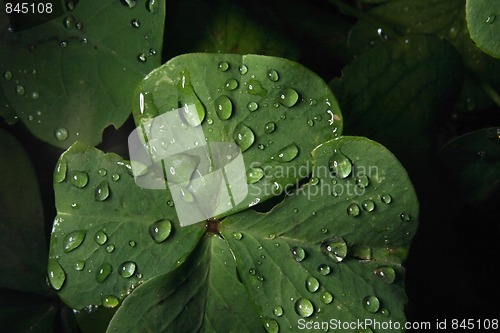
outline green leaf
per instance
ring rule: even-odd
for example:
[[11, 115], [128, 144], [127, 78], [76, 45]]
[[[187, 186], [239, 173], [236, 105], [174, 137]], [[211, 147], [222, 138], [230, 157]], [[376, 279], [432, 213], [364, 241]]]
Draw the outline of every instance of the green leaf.
[[466, 12], [467, 26], [472, 39], [480, 49], [488, 54], [497, 58], [500, 58], [500, 28], [498, 23], [498, 19], [500, 16], [500, 3], [496, 1], [476, 0], [466, 0]]
[[[220, 236], [207, 234], [198, 248], [184, 264], [175, 270], [144, 283], [126, 299], [108, 328], [108, 332], [130, 332], [140, 330], [146, 332], [220, 332], [232, 331], [255, 332], [300, 331], [300, 320], [328, 321], [335, 319], [345, 322], [370, 319], [382, 322], [404, 322], [404, 269], [402, 263], [406, 257], [410, 241], [415, 232], [418, 218], [418, 204], [414, 190], [405, 171], [391, 153], [379, 144], [364, 138], [342, 137], [319, 146], [312, 153], [315, 167], [312, 180], [268, 213], [258, 213], [250, 209], [225, 218], [219, 225]], [[333, 176], [331, 169], [336, 162], [350, 172]]]
[[[181, 109], [181, 116], [185, 118], [186, 125], [194, 131], [202, 131], [205, 139], [185, 139], [183, 150], [198, 149], [205, 140], [210, 143], [216, 142], [237, 143], [242, 151], [247, 174], [249, 196], [218, 217], [222, 217], [264, 201], [280, 193], [310, 173], [309, 152], [319, 144], [340, 135], [342, 128], [342, 117], [335, 98], [326, 84], [314, 73], [297, 63], [284, 59], [257, 55], [202, 54], [187, 54], [175, 58], [149, 74], [139, 87], [136, 106], [133, 112], [137, 124], [141, 125], [150, 146], [157, 150], [180, 149], [180, 138], [187, 137], [180, 132], [176, 142], [155, 135], [155, 116], [177, 115], [177, 108], [195, 104], [197, 110], [187, 108]], [[213, 182], [200, 189], [189, 187], [194, 196], [207, 192], [207, 186], [213, 186], [212, 191], [218, 192], [219, 184]], [[169, 133], [159, 122], [158, 133]], [[227, 202], [221, 199], [215, 207], [226, 207]], [[301, 174], [286, 170], [299, 170]], [[170, 165], [174, 165], [172, 161], [165, 161]], [[211, 156], [212, 165], [215, 157]]]
[[[110, 125], [121, 126], [130, 114], [131, 96], [139, 81], [150, 71], [161, 63], [162, 34], [164, 22], [165, 3], [156, 1], [152, 11], [143, 2], [131, 9], [125, 3], [136, 4], [136, 1], [121, 1], [108, 0], [96, 2], [65, 2], [64, 15], [35, 27], [15, 32], [7, 30], [7, 25], [2, 30], [2, 46], [0, 50], [0, 84], [7, 98], [18, 117], [36, 137], [53, 145], [66, 148], [77, 140], [84, 141], [92, 145], [98, 144], [101, 140], [102, 131]], [[7, 22], [6, 14], [2, 10], [1, 21]], [[144, 55], [145, 61], [138, 60]]]
[[[470, 38], [465, 19], [465, 0], [443, 0], [431, 1], [409, 0], [400, 0], [387, 2], [366, 12], [376, 20], [390, 27], [403, 36], [416, 33], [433, 34], [447, 41], [457, 48], [463, 57], [465, 66], [469, 74], [466, 78], [472, 82], [471, 86], [476, 86], [489, 96], [495, 101], [500, 90], [500, 80], [497, 74], [500, 70], [500, 61], [485, 54], [476, 46]], [[373, 45], [386, 40], [386, 31], [379, 31], [380, 26], [360, 20], [354, 27], [350, 36], [350, 45], [355, 53], [360, 53]], [[461, 96], [464, 101], [472, 97], [468, 95]], [[478, 105], [474, 100], [466, 103]], [[464, 91], [465, 95], [469, 91]]]
[[190, 227], [180, 228], [168, 190], [146, 190], [138, 187], [130, 173], [130, 165], [116, 155], [103, 153], [82, 143], [76, 143], [59, 158], [54, 175], [54, 185], [57, 212], [51, 236], [49, 264], [49, 281], [54, 288], [59, 290], [59, 295], [69, 306], [78, 309], [91, 305], [103, 304], [112, 308], [138, 285], [181, 264], [196, 245], [203, 231], [203, 226], [195, 225]]
[[500, 128], [496, 127], [483, 129], [465, 134], [454, 139], [445, 145], [439, 153], [439, 161], [443, 163], [446, 174], [454, 185], [459, 189], [460, 199], [468, 203], [477, 203], [485, 200], [498, 191], [500, 183]]
[[[374, 47], [353, 60], [344, 70], [340, 80], [331, 85], [338, 85], [336, 91], [342, 109], [347, 116], [345, 126], [346, 131], [350, 134], [356, 134], [369, 137], [387, 146], [391, 151], [404, 160], [417, 161], [428, 152], [433, 143], [436, 124], [448, 114], [462, 86], [463, 78], [463, 67], [461, 57], [452, 46], [432, 35], [409, 35], [404, 38], [393, 40], [389, 40]], [[409, 144], [413, 149], [408, 149]]]
[[47, 247], [44, 235], [44, 225], [42, 204], [37, 180], [33, 166], [22, 146], [16, 139], [6, 132], [0, 129], [0, 173], [3, 179], [0, 183], [0, 209], [2, 216], [0, 223], [0, 265], [4, 273], [0, 275], [0, 288], [8, 288], [23, 291], [45, 294], [49, 292], [45, 282], [46, 252]]

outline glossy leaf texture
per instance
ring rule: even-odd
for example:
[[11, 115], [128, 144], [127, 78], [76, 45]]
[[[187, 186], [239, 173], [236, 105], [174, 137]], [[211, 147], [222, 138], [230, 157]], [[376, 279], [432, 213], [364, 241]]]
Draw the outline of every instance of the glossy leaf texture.
[[439, 160], [444, 166], [443, 170], [446, 177], [450, 180], [451, 186], [458, 189], [460, 194], [460, 199], [468, 203], [479, 203], [483, 202], [494, 194], [498, 192], [500, 183], [500, 127], [492, 127], [468, 133], [454, 139], [446, 144], [439, 153]]
[[57, 213], [54, 223], [51, 236], [48, 271], [49, 282], [66, 304], [76, 309], [81, 309], [90, 305], [103, 305], [111, 308], [117, 306], [122, 299], [140, 284], [160, 274], [165, 273], [182, 263], [198, 242], [204, 229], [199, 224], [191, 227], [180, 228], [172, 201], [167, 190], [145, 190], [136, 185], [130, 171], [130, 165], [115, 154], [105, 154], [94, 148], [81, 143], [76, 143], [61, 156], [54, 173], [54, 185]]
[[[95, 2], [62, 1], [64, 8], [54, 7], [55, 12], [57, 8], [64, 14], [46, 22], [21, 30], [13, 30], [7, 25], [9, 19], [2, 10], [0, 62], [0, 85], [15, 115], [36, 137], [55, 146], [67, 148], [78, 139], [94, 146], [101, 141], [102, 131], [110, 125], [120, 127], [130, 114], [131, 96], [138, 83], [150, 71], [161, 63], [160, 55], [162, 46], [165, 4], [157, 1], [140, 2], [107, 0]], [[13, 122], [12, 113], [2, 109], [2, 116]]]
[[[138, 88], [134, 112], [136, 125], [144, 125], [158, 116], [165, 115], [189, 104], [196, 106], [197, 121], [186, 121], [186, 127], [202, 131], [207, 143], [217, 142], [236, 143], [241, 149], [247, 174], [248, 195], [231, 209], [217, 216], [221, 217], [257, 204], [283, 192], [287, 188], [311, 173], [310, 153], [317, 145], [340, 135], [342, 130], [342, 117], [336, 100], [326, 83], [314, 73], [297, 63], [281, 58], [256, 55], [212, 54], [188, 54], [177, 57], [150, 73]], [[194, 148], [203, 144], [193, 139], [185, 145]], [[166, 150], [170, 146], [179, 147], [177, 142], [162, 142]], [[207, 192], [207, 188], [190, 189], [196, 193]], [[168, 129], [159, 128], [159, 134]], [[288, 172], [287, 170], [300, 170], [300, 172]]]
[[463, 80], [463, 64], [459, 53], [450, 44], [431, 35], [415, 35], [388, 40], [363, 53], [344, 68], [342, 77], [331, 84], [339, 100], [342, 110], [346, 116], [345, 131], [349, 134], [357, 134], [369, 137], [385, 145], [405, 162], [421, 160], [430, 150], [435, 140], [434, 135], [436, 125], [451, 111], [451, 107], [461, 89]]
[[476, 0], [466, 0], [466, 12], [467, 26], [471, 37], [478, 47], [486, 53], [496, 58], [500, 58], [500, 28], [499, 24], [500, 12], [500, 3], [496, 1]]
[[[221, 221], [219, 235], [208, 233], [190, 258], [173, 271], [146, 282], [135, 290], [124, 302], [108, 327], [108, 332], [134, 332], [138, 326], [142, 331], [161, 332], [218, 332], [225, 331], [262, 332], [298, 332], [307, 321], [329, 321], [333, 318], [344, 322], [371, 319], [381, 322], [404, 322], [404, 261], [417, 226], [418, 204], [414, 190], [405, 171], [393, 155], [384, 147], [365, 138], [353, 137], [341, 137], [318, 146], [311, 155], [315, 166], [312, 179], [268, 213], [260, 213], [248, 210], [234, 214]], [[340, 167], [344, 172], [332, 172], [332, 165]]]
[[1, 212], [0, 227], [0, 264], [3, 272], [0, 276], [0, 288], [4, 288], [47, 295], [51, 291], [46, 287], [45, 276], [45, 268], [47, 261], [45, 253], [47, 248], [44, 231], [43, 209], [34, 168], [28, 156], [19, 142], [12, 136], [1, 129], [0, 134], [0, 171], [2, 178], [0, 185], [0, 208]]
[[[371, 9], [366, 13], [383, 26], [361, 20], [354, 26], [350, 36], [350, 45], [354, 52], [359, 54], [373, 45], [384, 41], [388, 38], [399, 36], [406, 36], [410, 34], [433, 34], [447, 41], [457, 48], [461, 54], [467, 71], [465, 87], [461, 96], [461, 104], [467, 110], [471, 111], [481, 106], [485, 94], [489, 95], [492, 100], [497, 100], [500, 89], [500, 80], [497, 74], [500, 70], [500, 61], [491, 57], [480, 50], [470, 38], [465, 17], [465, 0], [434, 0], [430, 1], [410, 0], [400, 0], [387, 2]], [[384, 27], [389, 27], [389, 30], [384, 30]]]

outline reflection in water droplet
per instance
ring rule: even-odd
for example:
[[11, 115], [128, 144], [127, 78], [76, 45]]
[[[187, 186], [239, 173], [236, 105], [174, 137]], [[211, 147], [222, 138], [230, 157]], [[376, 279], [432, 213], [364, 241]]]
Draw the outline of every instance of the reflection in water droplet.
[[112, 271], [112, 267], [111, 264], [107, 263], [103, 263], [99, 268], [96, 273], [96, 280], [98, 283], [102, 283], [108, 278]]
[[101, 301], [102, 301], [102, 305], [107, 308], [112, 308], [116, 307], [119, 303], [119, 301], [117, 297], [110, 295], [106, 296], [102, 296]]
[[105, 249], [107, 253], [110, 253], [114, 251], [115, 250], [115, 246], [114, 244], [110, 244], [105, 248], [107, 249]]
[[296, 301], [295, 306], [295, 310], [298, 315], [305, 318], [309, 317], [313, 314], [314, 310], [314, 307], [310, 300], [306, 298], [300, 298]]
[[239, 232], [235, 232], [234, 234], [233, 232], [233, 238], [237, 240], [241, 240], [243, 238], [243, 234]]
[[243, 64], [243, 66], [242, 64], [239, 68], [239, 72], [241, 75], [245, 75], [248, 71], [248, 67], [247, 66]]
[[120, 175], [116, 173], [115, 172], [112, 176], [112, 180], [116, 182], [117, 181], [120, 179]]
[[282, 307], [278, 305], [276, 306], [275, 306], [273, 310], [273, 314], [278, 317], [281, 317], [282, 316], [284, 312]]
[[278, 81], [279, 80], [279, 76], [277, 71], [274, 69], [270, 69], [267, 71], [267, 75], [268, 79], [274, 82]]
[[306, 254], [305, 250], [301, 247], [297, 246], [291, 248], [292, 258], [298, 262], [304, 261]]
[[106, 200], [109, 196], [110, 192], [108, 182], [105, 180], [98, 185], [95, 191], [95, 195], [94, 197], [96, 201], [102, 201]]
[[380, 266], [374, 270], [374, 274], [378, 277], [384, 282], [388, 284], [392, 284], [394, 281], [396, 277], [396, 273], [394, 269], [392, 267], [388, 266]]
[[320, 296], [320, 300], [325, 304], [330, 304], [333, 300], [333, 296], [330, 292], [326, 291], [323, 291]]
[[365, 310], [371, 313], [376, 313], [379, 309], [380, 305], [380, 301], [379, 300], [376, 296], [372, 295], [369, 295], [364, 298], [362, 303]]
[[299, 98], [297, 91], [291, 88], [285, 88], [279, 93], [278, 98], [279, 102], [284, 106], [289, 108], [293, 106], [298, 102]]
[[62, 267], [57, 260], [53, 259], [49, 259], [48, 264], [48, 277], [50, 285], [56, 290], [60, 290], [64, 283], [66, 278], [66, 274]]
[[360, 188], [364, 188], [368, 186], [369, 184], [369, 179], [366, 175], [362, 175], [362, 176], [356, 178], [356, 185]]
[[63, 127], [62, 127], [55, 129], [54, 136], [55, 136], [57, 140], [62, 141], [66, 140], [68, 138], [69, 134], [67, 129]]
[[319, 282], [315, 277], [311, 276], [309, 276], [306, 280], [306, 288], [309, 292], [313, 293], [317, 291], [318, 290], [320, 286]]
[[227, 80], [224, 85], [224, 89], [230, 91], [235, 90], [238, 86], [239, 84], [237, 80], [231, 78]]
[[163, 220], [157, 221], [152, 224], [149, 229], [149, 233], [152, 238], [156, 243], [160, 243], [166, 240], [170, 235], [173, 229], [171, 221], [165, 219]]
[[135, 272], [136, 268], [136, 263], [131, 261], [126, 261], [128, 262], [125, 262], [120, 266], [119, 273], [122, 277], [127, 278], [131, 277]]
[[258, 103], [252, 101], [247, 104], [247, 109], [251, 112], [252, 112], [256, 111], [259, 107]]
[[347, 212], [349, 216], [355, 217], [359, 215], [360, 213], [360, 207], [355, 203], [351, 203], [347, 208]]
[[233, 137], [236, 142], [239, 146], [242, 152], [246, 151], [254, 142], [255, 138], [253, 131], [248, 127], [241, 123], [235, 127]]
[[254, 167], [256, 168], [252, 168], [248, 169], [247, 174], [247, 181], [249, 184], [253, 184], [257, 182], [263, 178], [264, 174], [264, 170], [258, 167]]
[[103, 168], [100, 168], [98, 171], [99, 176], [102, 176], [103, 177], [107, 175], [107, 170]]
[[84, 269], [85, 265], [85, 260], [80, 260], [76, 261], [73, 265], [73, 268], [77, 271], [82, 271]]
[[64, 26], [68, 29], [72, 29], [75, 25], [75, 19], [72, 15], [68, 16], [64, 19]]
[[100, 245], [104, 245], [107, 241], [108, 237], [106, 233], [102, 230], [101, 230], [97, 232], [94, 239], [95, 239], [96, 243]]
[[329, 164], [329, 168], [333, 175], [342, 178], [346, 178], [351, 174], [352, 168], [352, 164], [350, 160], [338, 150], [335, 149], [330, 159]]
[[71, 177], [71, 182], [74, 186], [78, 188], [82, 188], [86, 186], [88, 182], [89, 178], [87, 173], [84, 171], [74, 171], [70, 173]]
[[72, 251], [80, 246], [84, 240], [86, 235], [86, 231], [82, 230], [78, 230], [68, 233], [65, 237], [63, 243], [64, 253], [68, 253]]
[[276, 127], [276, 124], [273, 122], [270, 122], [266, 123], [264, 131], [265, 131], [265, 133], [269, 134], [275, 131]]
[[219, 71], [224, 72], [228, 70], [229, 68], [229, 64], [227, 62], [223, 61], [222, 61], [218, 63], [217, 67]]
[[347, 244], [343, 238], [338, 236], [333, 237], [322, 242], [321, 247], [322, 252], [330, 259], [337, 263], [341, 262], [347, 255], [348, 249]]
[[317, 269], [317, 272], [322, 275], [325, 276], [330, 274], [331, 272], [331, 267], [325, 264], [320, 264]]
[[279, 326], [276, 320], [269, 318], [264, 318], [264, 327], [267, 333], [278, 333], [279, 331]]
[[63, 161], [62, 161], [58, 163], [54, 171], [54, 173], [53, 177], [54, 181], [59, 183], [64, 181], [66, 179], [67, 169], [67, 163]]
[[231, 101], [227, 96], [223, 95], [222, 94], [215, 102], [216, 112], [218, 116], [221, 120], [226, 120], [230, 118], [232, 114], [233, 110], [233, 105]]
[[390, 204], [392, 200], [392, 197], [388, 194], [385, 193], [381, 195], [381, 198], [380, 196], [382, 202], [386, 204]]
[[294, 144], [290, 144], [281, 150], [272, 158], [280, 162], [287, 162], [291, 161], [297, 157], [299, 151], [297, 146]]
[[374, 211], [375, 207], [375, 203], [371, 200], [366, 200], [362, 202], [362, 206], [365, 211], [370, 212]]

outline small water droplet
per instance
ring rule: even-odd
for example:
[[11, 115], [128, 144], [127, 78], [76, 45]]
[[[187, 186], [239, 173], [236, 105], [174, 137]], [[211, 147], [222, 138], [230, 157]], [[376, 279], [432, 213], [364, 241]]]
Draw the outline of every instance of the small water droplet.
[[107, 249], [105, 249], [107, 253], [111, 253], [115, 250], [115, 246], [114, 244], [110, 244], [105, 248]]
[[371, 200], [366, 200], [362, 202], [362, 207], [365, 211], [370, 212], [374, 211], [375, 207], [375, 203]]
[[218, 63], [217, 67], [219, 71], [224, 72], [228, 70], [229, 68], [229, 64], [227, 62], [223, 61], [222, 61]]
[[350, 216], [355, 217], [359, 215], [360, 213], [360, 207], [355, 203], [351, 203], [347, 208], [347, 214]]
[[243, 238], [243, 234], [239, 232], [235, 232], [234, 234], [233, 232], [233, 238], [237, 240], [241, 240]]
[[272, 158], [280, 162], [287, 162], [291, 161], [297, 157], [299, 151], [298, 147], [294, 144], [291, 144], [283, 148]]
[[330, 292], [326, 291], [323, 291], [320, 296], [320, 300], [325, 304], [330, 304], [333, 300], [333, 296]]
[[279, 331], [279, 325], [276, 320], [269, 318], [265, 318], [264, 321], [264, 327], [267, 333], [278, 333]]
[[251, 112], [252, 112], [256, 111], [259, 107], [258, 103], [252, 101], [247, 104], [247, 109]]
[[293, 211], [294, 213], [298, 213], [298, 209], [296, 208], [294, 208]]
[[280, 119], [285, 120], [286, 118], [286, 114], [284, 113], [280, 115]]
[[268, 79], [274, 82], [278, 81], [279, 80], [279, 76], [278, 72], [274, 69], [270, 69], [267, 71], [267, 75]]
[[322, 252], [329, 258], [335, 262], [338, 263], [344, 260], [347, 255], [348, 249], [347, 244], [343, 238], [338, 236], [333, 237], [322, 242], [321, 247]]
[[54, 181], [59, 183], [63, 182], [66, 178], [67, 170], [67, 163], [63, 161], [60, 161], [55, 168], [53, 177]]
[[388, 309], [384, 308], [381, 310], [381, 314], [385, 317], [389, 317], [390, 315], [390, 313]]
[[180, 78], [179, 82], [177, 86], [178, 90], [179, 106], [183, 108], [183, 112], [182, 115], [190, 126], [195, 127], [202, 123], [206, 115], [206, 110], [203, 104], [197, 95], [191, 82], [190, 78], [190, 74], [187, 70], [183, 70], [180, 74]]
[[17, 85], [15, 89], [17, 95], [21, 96], [25, 95], [26, 91], [24, 86], [20, 85]]
[[172, 200], [168, 200], [167, 203], [167, 204], [169, 207], [173, 207], [174, 206], [174, 202]]
[[146, 4], [147, 8], [150, 12], [154, 14], [158, 12], [159, 10], [160, 5], [159, 4], [160, 1], [158, 0], [148, 0]]
[[268, 238], [272, 240], [276, 238], [276, 234], [274, 233], [272, 233], [268, 235]]
[[378, 277], [384, 282], [388, 284], [392, 284], [394, 281], [396, 277], [396, 273], [394, 269], [392, 267], [388, 266], [380, 266], [374, 270], [374, 274]]
[[[310, 185], [314, 185], [313, 186], [318, 184], [319, 182], [319, 178], [317, 177], [312, 177], [310, 180]], [[313, 215], [315, 215], [314, 213]]]
[[143, 52], [142, 52], [138, 54], [137, 59], [141, 62], [146, 62], [147, 60], [147, 55]]
[[250, 270], [249, 268], [249, 274], [251, 275], [255, 275], [256, 273], [256, 272], [255, 268], [251, 268]]
[[129, 246], [131, 247], [135, 247], [136, 246], [136, 242], [134, 240], [130, 240], [132, 241], [129, 241]]
[[54, 134], [57, 140], [62, 141], [66, 140], [67, 139], [69, 134], [67, 129], [63, 127], [60, 127], [55, 130]]
[[352, 164], [350, 160], [343, 154], [339, 150], [335, 149], [330, 159], [329, 164], [329, 168], [333, 175], [333, 176], [337, 176], [341, 178], [347, 178], [351, 174], [352, 168]]
[[124, 5], [130, 8], [134, 8], [137, 4], [137, 0], [121, 0]]
[[365, 175], [361, 175], [363, 176], [357, 177], [355, 182], [358, 187], [361, 188], [366, 188], [369, 184], [369, 178]]
[[66, 274], [64, 270], [57, 260], [53, 259], [49, 259], [48, 264], [48, 277], [50, 285], [56, 290], [60, 290], [64, 283], [66, 278]]
[[33, 100], [34, 99], [38, 99], [39, 97], [39, 93], [37, 92], [32, 92], [31, 96]]
[[226, 120], [230, 118], [232, 114], [233, 110], [233, 105], [231, 101], [227, 96], [223, 95], [222, 94], [215, 102], [216, 112], [218, 117], [222, 120]]
[[75, 24], [76, 29], [81, 30], [83, 29], [83, 23], [81, 21], [77, 21]]
[[243, 66], [242, 64], [239, 68], [239, 72], [241, 75], [245, 75], [248, 71], [248, 67], [247, 66], [243, 64]]
[[406, 222], [411, 221], [411, 215], [409, 213], [403, 212], [400, 215], [400, 217], [401, 221], [405, 221]]
[[4, 72], [3, 76], [5, 80], [11, 80], [13, 77], [13, 73], [10, 71], [8, 70]]
[[289, 87], [284, 89], [279, 93], [278, 98], [279, 102], [284, 106], [289, 108], [294, 106], [298, 101], [299, 99], [299, 95], [295, 89]]
[[258, 95], [262, 97], [266, 96], [267, 95], [267, 91], [266, 89], [262, 87], [262, 85], [260, 81], [254, 79], [250, 79], [247, 83], [247, 88], [246, 92], [249, 94], [254, 95]]
[[86, 235], [86, 231], [82, 230], [78, 230], [68, 233], [65, 237], [63, 243], [64, 253], [68, 253], [74, 250], [80, 246], [84, 240]]
[[306, 298], [300, 298], [296, 301], [295, 306], [295, 310], [298, 315], [305, 318], [309, 317], [313, 314], [314, 310], [314, 307], [310, 300]]
[[254, 142], [255, 138], [253, 131], [248, 127], [241, 123], [235, 127], [233, 137], [236, 142], [239, 146], [242, 152], [246, 151]]
[[325, 276], [330, 274], [331, 272], [331, 267], [325, 264], [320, 264], [317, 269], [317, 272], [322, 275]]
[[111, 264], [107, 263], [103, 263], [99, 268], [96, 273], [96, 279], [98, 283], [102, 283], [108, 278], [112, 271], [112, 267]]
[[236, 89], [239, 85], [238, 81], [234, 79], [230, 78], [225, 82], [224, 87], [225, 90], [232, 91]]
[[137, 29], [140, 28], [140, 21], [137, 19], [132, 19], [131, 22], [131, 26]]
[[61, 40], [59, 43], [60, 46], [64, 48], [68, 46], [69, 43], [67, 42], [69, 41]]
[[99, 230], [95, 235], [94, 240], [95, 238], [96, 243], [100, 245], [104, 245], [107, 241], [108, 237], [104, 230]]
[[107, 308], [112, 308], [116, 307], [119, 303], [119, 301], [117, 297], [110, 295], [106, 296], [102, 296], [101, 301], [103, 306]]
[[265, 131], [265, 133], [269, 134], [275, 131], [276, 127], [276, 124], [273, 122], [270, 122], [266, 123], [264, 131]]
[[328, 229], [326, 228], [321, 228], [321, 232], [324, 234], [326, 234], [328, 231]]
[[102, 177], [106, 176], [107, 172], [107, 170], [103, 168], [100, 168], [98, 171], [99, 176], [103, 176]]
[[254, 167], [256, 168], [251, 168], [247, 170], [247, 181], [249, 184], [253, 184], [257, 182], [263, 178], [264, 174], [264, 170], [258, 167]]
[[110, 191], [108, 183], [106, 180], [104, 180], [98, 185], [95, 191], [95, 195], [94, 197], [96, 201], [103, 201], [107, 199], [109, 197]]
[[73, 268], [77, 271], [82, 271], [84, 269], [85, 265], [85, 260], [80, 260], [76, 261], [73, 265]]
[[164, 219], [165, 220], [160, 220], [153, 223], [149, 228], [149, 233], [152, 238], [156, 243], [160, 243], [166, 240], [170, 235], [173, 229], [171, 221]]
[[282, 316], [284, 312], [282, 307], [278, 305], [276, 306], [275, 306], [273, 310], [273, 314], [278, 317], [281, 317]]
[[372, 295], [368, 295], [363, 299], [362, 303], [365, 310], [371, 313], [375, 313], [379, 310], [380, 306], [380, 302], [378, 298], [376, 296]]
[[305, 251], [302, 247], [296, 246], [291, 248], [292, 258], [298, 262], [300, 262], [304, 260], [306, 256], [306, 252]]
[[264, 150], [265, 149], [265, 145], [261, 144], [260, 144], [256, 147], [260, 150]]
[[310, 118], [307, 122], [308, 126], [313, 127], [314, 125], [314, 121], [311, 119]]
[[318, 290], [320, 286], [319, 282], [315, 277], [311, 276], [309, 276], [306, 280], [306, 288], [309, 292], [313, 293], [317, 291]]
[[89, 178], [87, 173], [84, 171], [72, 171], [74, 172], [70, 172], [71, 182], [74, 186], [78, 188], [82, 188], [86, 186], [88, 182]]
[[136, 270], [136, 263], [131, 261], [127, 261], [122, 264], [119, 269], [119, 273], [122, 277], [127, 278], [131, 277], [135, 272]]
[[75, 19], [72, 15], [68, 16], [64, 19], [64, 26], [68, 29], [72, 29], [75, 25]]
[[120, 179], [120, 175], [116, 173], [115, 172], [112, 176], [112, 180], [116, 182], [117, 181]]
[[492, 24], [495, 20], [496, 19], [496, 15], [492, 14], [488, 16], [485, 22], [488, 24]]
[[385, 193], [381, 195], [381, 198], [380, 196], [382, 202], [386, 204], [390, 204], [392, 201], [392, 197], [388, 194]]

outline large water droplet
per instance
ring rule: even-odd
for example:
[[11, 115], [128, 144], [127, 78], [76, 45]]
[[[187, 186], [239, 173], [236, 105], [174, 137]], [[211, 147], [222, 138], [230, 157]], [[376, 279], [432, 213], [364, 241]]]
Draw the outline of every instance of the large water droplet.
[[137, 0], [121, 0], [124, 5], [130, 8], [134, 8], [137, 4]]
[[48, 277], [50, 285], [56, 290], [60, 290], [64, 283], [66, 278], [66, 274], [62, 267], [57, 260], [53, 259], [49, 259], [48, 264]]
[[77, 271], [82, 271], [84, 269], [85, 265], [85, 260], [80, 260], [76, 261], [73, 265], [73, 268]]
[[267, 71], [267, 75], [268, 79], [274, 82], [278, 81], [279, 80], [279, 76], [278, 72], [274, 69], [270, 69]]
[[114, 251], [115, 250], [115, 246], [114, 244], [110, 244], [105, 248], [107, 249], [105, 249], [107, 253], [110, 253]]
[[63, 243], [64, 253], [68, 253], [72, 251], [81, 245], [84, 240], [86, 235], [86, 231], [82, 230], [78, 230], [68, 233], [65, 237]]
[[104, 180], [98, 185], [95, 191], [95, 195], [94, 197], [96, 201], [103, 201], [107, 199], [109, 197], [110, 191], [108, 183], [106, 180]]
[[148, 0], [146, 4], [148, 11], [154, 14], [158, 12], [159, 11], [160, 3], [159, 5], [160, 1], [158, 0]]
[[264, 170], [258, 167], [254, 167], [256, 168], [252, 168], [248, 169], [247, 174], [247, 181], [249, 184], [253, 184], [257, 182], [263, 178], [264, 174]]
[[64, 26], [68, 29], [72, 29], [75, 25], [75, 19], [72, 15], [68, 16], [64, 19]]
[[136, 270], [136, 263], [131, 261], [127, 261], [122, 264], [119, 269], [119, 273], [122, 277], [127, 278], [131, 277], [135, 272]]
[[374, 211], [375, 209], [375, 203], [371, 200], [366, 200], [362, 202], [362, 206], [365, 211], [370, 212]]
[[284, 106], [289, 108], [293, 106], [297, 103], [299, 99], [299, 95], [295, 89], [291, 88], [285, 88], [279, 93], [278, 98], [280, 103]]
[[62, 161], [58, 163], [54, 171], [54, 176], [53, 174], [54, 181], [59, 183], [65, 180], [66, 179], [67, 169], [67, 163], [63, 161]]
[[227, 96], [223, 95], [222, 94], [215, 102], [216, 112], [218, 117], [222, 120], [226, 120], [229, 119], [232, 114], [233, 110], [233, 105], [231, 101]]
[[273, 122], [270, 122], [266, 123], [264, 131], [265, 131], [265, 133], [269, 134], [275, 131], [276, 127], [276, 124]]
[[82, 188], [86, 186], [88, 182], [89, 178], [87, 173], [84, 171], [74, 171], [70, 173], [70, 177], [71, 182], [74, 186], [78, 188]]
[[264, 327], [267, 333], [278, 333], [279, 331], [279, 326], [276, 320], [269, 318], [264, 318]]
[[67, 129], [63, 127], [61, 127], [55, 130], [54, 135], [58, 141], [63, 141], [67, 139], [69, 134]]
[[180, 80], [178, 85], [179, 95], [178, 93], [179, 101], [179, 107], [185, 108], [184, 109], [183, 115], [186, 120], [190, 126], [195, 127], [201, 124], [205, 117], [206, 111], [204, 106], [196, 94], [194, 88], [191, 83], [190, 76], [189, 72], [183, 70], [180, 75]]
[[351, 174], [352, 168], [352, 164], [350, 160], [338, 150], [335, 149], [330, 159], [329, 164], [329, 168], [333, 175], [342, 178], [346, 178]]
[[363, 299], [362, 303], [365, 310], [371, 313], [375, 313], [379, 310], [380, 306], [380, 302], [378, 298], [376, 296], [372, 295], [368, 295]]
[[246, 92], [249, 94], [256, 95], [263, 97], [267, 95], [267, 91], [266, 89], [262, 87], [262, 85], [260, 81], [254, 79], [250, 79], [247, 83], [247, 88]]
[[396, 273], [394, 269], [392, 267], [388, 266], [380, 266], [374, 270], [374, 274], [378, 277], [384, 282], [388, 284], [392, 284], [394, 281], [396, 277]]
[[224, 87], [225, 90], [232, 91], [236, 89], [239, 85], [238, 81], [234, 79], [230, 78], [225, 82]]
[[275, 306], [273, 310], [273, 314], [278, 317], [281, 317], [282, 316], [284, 312], [282, 307], [278, 305], [276, 306]]
[[153, 223], [149, 228], [149, 233], [152, 238], [156, 243], [160, 243], [166, 240], [170, 235], [173, 229], [171, 221], [164, 219], [165, 220], [160, 220]]
[[229, 64], [227, 62], [223, 61], [222, 61], [217, 64], [217, 66], [218, 70], [222, 72], [224, 72], [228, 70], [229, 68]]
[[342, 261], [347, 255], [348, 249], [347, 244], [343, 238], [338, 236], [333, 237], [322, 242], [321, 247], [322, 252], [330, 259], [337, 263]]
[[95, 235], [94, 240], [95, 238], [96, 243], [100, 245], [104, 245], [107, 241], [108, 237], [106, 233], [102, 230], [99, 230]]
[[119, 303], [119, 302], [118, 298], [112, 295], [107, 295], [109, 296], [102, 296], [101, 301], [103, 306], [107, 308], [112, 308], [116, 307]]
[[313, 293], [317, 291], [319, 289], [320, 285], [319, 281], [314, 277], [313, 276], [309, 276], [306, 280], [306, 288], [309, 292]]
[[255, 138], [253, 131], [248, 127], [241, 123], [235, 127], [233, 137], [236, 142], [239, 146], [242, 152], [246, 151], [254, 142]]
[[330, 274], [331, 270], [330, 266], [329, 266], [325, 264], [320, 264], [317, 269], [318, 273], [325, 276]]
[[96, 273], [96, 279], [98, 283], [102, 283], [108, 278], [112, 271], [112, 267], [111, 264], [107, 263], [103, 263], [99, 268]]
[[298, 262], [304, 261], [306, 254], [305, 250], [301, 247], [297, 246], [291, 248], [292, 258]]
[[247, 109], [251, 112], [252, 112], [256, 111], [259, 107], [258, 103], [257, 103], [253, 101], [252, 101], [247, 104]]
[[309, 317], [313, 314], [314, 310], [314, 307], [310, 300], [306, 298], [300, 298], [296, 301], [295, 306], [295, 310], [298, 315], [305, 318]]
[[298, 147], [294, 144], [291, 144], [283, 148], [272, 158], [280, 162], [287, 162], [291, 161], [295, 158], [297, 157], [299, 151]]
[[333, 300], [333, 296], [330, 292], [326, 291], [323, 291], [320, 296], [320, 300], [325, 304], [330, 304]]

